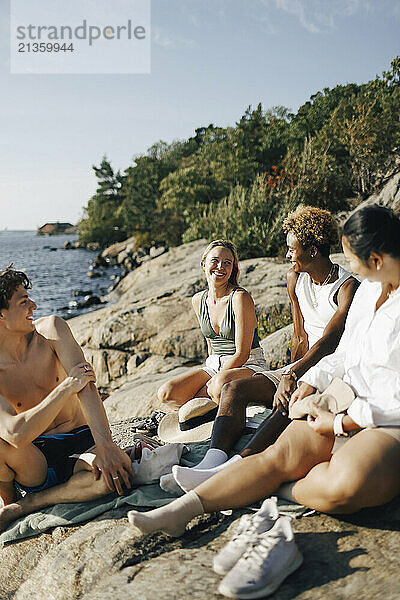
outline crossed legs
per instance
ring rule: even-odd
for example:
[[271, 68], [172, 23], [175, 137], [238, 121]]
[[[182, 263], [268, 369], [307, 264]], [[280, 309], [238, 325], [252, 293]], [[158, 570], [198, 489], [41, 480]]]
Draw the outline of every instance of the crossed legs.
[[[246, 368], [241, 368], [219, 373], [210, 380], [208, 387], [212, 398], [214, 390], [219, 390], [219, 408], [214, 424], [209, 448], [217, 448], [228, 453], [239, 438], [245, 426], [246, 420], [246, 408], [250, 403], [257, 404], [271, 408], [276, 388], [275, 384], [264, 375], [257, 375], [251, 376], [251, 371]], [[260, 452], [276, 441], [279, 436], [290, 422], [288, 418], [277, 412], [271, 418], [262, 423], [246, 448], [241, 454], [243, 457]]]
[[[227, 461], [229, 451], [238, 440], [245, 426], [246, 418], [246, 407], [252, 402], [270, 407], [276, 390], [275, 385], [272, 381], [263, 375], [255, 375], [250, 378], [231, 381], [222, 386], [218, 413], [214, 423], [209, 449], [200, 464], [192, 468], [182, 467], [177, 466], [173, 468], [173, 477], [180, 487], [187, 491], [195, 487], [232, 463], [245, 457], [261, 452], [276, 441], [290, 421], [277, 410], [260, 425], [255, 434], [240, 455], [236, 455]], [[249, 369], [233, 369], [232, 371], [244, 371]], [[224, 375], [223, 371], [215, 377]], [[211, 387], [213, 379], [207, 387]], [[213, 456], [218, 452], [218, 456]]]
[[256, 375], [246, 379], [240, 379], [228, 382], [224, 384], [221, 390], [218, 413], [214, 423], [210, 444], [210, 448], [218, 448], [228, 453], [240, 436], [245, 426], [246, 420], [246, 409], [250, 402], [270, 407], [276, 390], [275, 385], [266, 377], [262, 375]]

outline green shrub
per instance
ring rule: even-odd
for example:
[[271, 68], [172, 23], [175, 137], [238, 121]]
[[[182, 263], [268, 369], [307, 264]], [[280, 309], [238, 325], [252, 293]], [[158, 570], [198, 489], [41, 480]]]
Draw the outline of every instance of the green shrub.
[[240, 185], [235, 186], [231, 191], [228, 197], [223, 199], [217, 203], [206, 208], [190, 225], [183, 236], [183, 241], [187, 242], [203, 237], [210, 239], [222, 238], [229, 239], [237, 246], [240, 259], [270, 255], [276, 250], [277, 240], [276, 232], [277, 230], [276, 217], [279, 212], [279, 199], [270, 197], [270, 191], [264, 177], [258, 176], [249, 190]]
[[260, 314], [257, 319], [258, 327], [258, 334], [260, 339], [263, 339], [276, 331], [292, 323], [292, 316], [290, 308], [287, 305], [283, 308], [275, 305], [270, 312]]

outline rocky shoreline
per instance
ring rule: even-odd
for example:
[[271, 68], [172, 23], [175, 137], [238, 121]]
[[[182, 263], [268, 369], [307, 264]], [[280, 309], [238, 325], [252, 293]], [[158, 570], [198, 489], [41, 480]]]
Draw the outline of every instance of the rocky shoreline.
[[[116, 600], [120, 598], [212, 600], [220, 597], [216, 592], [219, 580], [211, 568], [213, 556], [227, 541], [233, 523], [241, 514], [241, 510], [228, 517], [219, 513], [196, 519], [182, 538], [173, 541], [162, 533], [136, 538], [126, 521], [126, 508], [110, 511], [83, 525], [71, 527], [57, 527], [52, 532], [3, 547], [0, 568], [0, 598], [6, 600], [25, 600], [50, 598], [54, 600]], [[206, 286], [198, 263], [206, 240], [199, 240], [146, 259], [129, 271], [111, 293], [111, 304], [90, 313], [70, 319], [69, 323], [88, 360], [94, 364], [101, 390], [106, 398], [104, 403], [116, 440], [128, 446], [140, 420], [160, 409], [156, 394], [157, 387], [167, 379], [202, 363], [206, 355], [206, 347], [191, 307], [191, 296]], [[286, 581], [273, 597], [279, 600], [372, 600], [397, 600], [400, 596], [397, 553], [400, 518], [399, 498], [388, 505], [346, 517], [315, 515], [294, 521], [297, 542], [305, 558], [303, 566]], [[289, 306], [285, 281], [288, 264], [278, 258], [259, 258], [241, 261], [240, 283], [252, 293], [259, 314], [274, 311], [277, 317]], [[270, 367], [275, 368], [288, 362], [291, 329], [290, 325], [263, 339], [262, 345]], [[380, 196], [369, 199], [400, 208], [400, 173], [387, 184]], [[115, 248], [114, 252], [124, 265], [131, 255], [123, 256], [127, 249]], [[342, 254], [333, 255], [334, 262], [347, 266]]]

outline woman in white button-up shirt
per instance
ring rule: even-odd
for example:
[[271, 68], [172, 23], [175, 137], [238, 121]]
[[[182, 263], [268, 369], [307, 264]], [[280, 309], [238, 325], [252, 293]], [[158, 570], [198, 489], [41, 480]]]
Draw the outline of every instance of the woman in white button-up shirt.
[[[325, 389], [334, 377], [340, 377], [352, 388], [355, 398], [345, 415], [337, 416], [314, 405], [306, 420], [293, 421], [273, 445], [263, 452], [235, 462], [200, 485], [191, 494], [178, 499], [166, 507], [147, 513], [128, 513], [130, 522], [143, 531], [160, 529], [175, 533], [183, 531], [186, 523], [199, 513], [241, 507], [270, 496], [285, 482], [296, 482], [291, 485], [291, 496], [299, 503], [328, 513], [352, 513], [364, 507], [380, 505], [393, 499], [400, 491], [400, 221], [390, 209], [372, 205], [359, 210], [348, 219], [343, 230], [343, 248], [352, 270], [365, 279], [356, 293], [349, 312], [343, 337], [336, 351], [323, 359], [303, 376], [291, 402]], [[335, 433], [345, 442], [336, 450]]]

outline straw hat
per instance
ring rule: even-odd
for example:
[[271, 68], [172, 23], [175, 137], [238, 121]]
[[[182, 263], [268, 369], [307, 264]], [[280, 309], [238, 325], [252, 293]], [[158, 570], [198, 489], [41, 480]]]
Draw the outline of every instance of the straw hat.
[[162, 440], [169, 443], [182, 442], [194, 442], [203, 441], [211, 437], [212, 428], [218, 409], [218, 405], [208, 398], [193, 398], [180, 407], [179, 411], [167, 414], [164, 416], [159, 425], [157, 435]]

